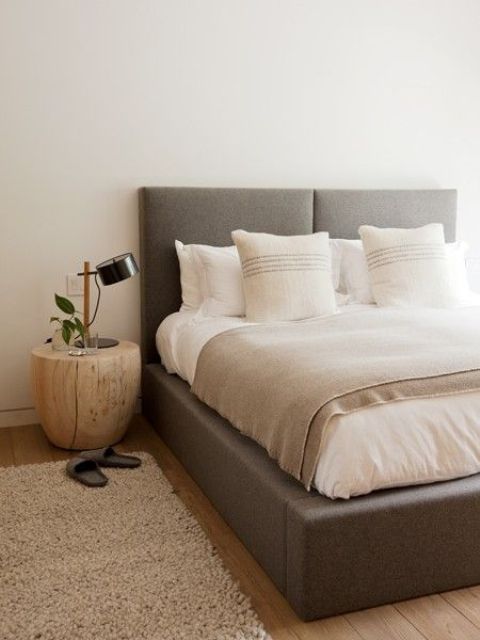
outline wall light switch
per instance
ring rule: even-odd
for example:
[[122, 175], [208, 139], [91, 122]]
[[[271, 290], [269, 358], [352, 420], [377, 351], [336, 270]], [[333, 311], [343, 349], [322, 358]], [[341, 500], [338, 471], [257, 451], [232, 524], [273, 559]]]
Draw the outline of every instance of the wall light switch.
[[67, 295], [72, 296], [82, 296], [84, 292], [83, 281], [83, 276], [79, 276], [75, 273], [67, 274], [66, 280], [67, 282]]

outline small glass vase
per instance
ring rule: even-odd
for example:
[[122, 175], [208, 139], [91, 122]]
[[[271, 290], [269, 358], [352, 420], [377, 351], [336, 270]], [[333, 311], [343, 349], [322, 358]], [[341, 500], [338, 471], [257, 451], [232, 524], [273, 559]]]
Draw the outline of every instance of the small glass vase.
[[83, 341], [83, 349], [86, 355], [92, 355], [98, 352], [98, 333], [89, 331], [85, 333]]
[[63, 338], [62, 331], [61, 329], [56, 329], [52, 337], [51, 345], [53, 350], [60, 351], [68, 351], [71, 347], [71, 345], [66, 343]]

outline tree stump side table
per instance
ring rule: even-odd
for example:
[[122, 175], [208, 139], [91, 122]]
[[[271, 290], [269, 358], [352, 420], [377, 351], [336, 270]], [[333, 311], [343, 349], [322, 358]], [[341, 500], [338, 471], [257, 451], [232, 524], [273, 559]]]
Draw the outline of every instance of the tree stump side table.
[[45, 433], [50, 442], [61, 448], [78, 450], [99, 448], [116, 443], [124, 436], [134, 411], [140, 384], [140, 351], [138, 345], [123, 340], [118, 346], [99, 350], [94, 354], [77, 357], [68, 355], [68, 352], [53, 350], [50, 344], [32, 349], [31, 364], [32, 383], [35, 406]]

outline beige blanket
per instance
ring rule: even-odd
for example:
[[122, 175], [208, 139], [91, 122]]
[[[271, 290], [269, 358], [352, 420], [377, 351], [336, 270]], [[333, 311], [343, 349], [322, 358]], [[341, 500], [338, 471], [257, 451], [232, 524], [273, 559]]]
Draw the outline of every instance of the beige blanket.
[[319, 459], [323, 436], [332, 416], [350, 412], [375, 404], [404, 399], [454, 394], [480, 389], [480, 309], [437, 310], [383, 309], [373, 308], [308, 321], [251, 325], [227, 331], [213, 338], [204, 347], [198, 360], [192, 391], [204, 402], [230, 421], [236, 428], [262, 445], [281, 467], [310, 488]]

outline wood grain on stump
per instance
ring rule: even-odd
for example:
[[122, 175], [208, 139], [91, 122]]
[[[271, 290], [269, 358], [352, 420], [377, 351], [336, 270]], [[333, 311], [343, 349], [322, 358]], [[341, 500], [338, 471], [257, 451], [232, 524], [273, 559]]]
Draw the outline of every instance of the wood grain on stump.
[[57, 446], [68, 449], [90, 449], [103, 447], [119, 441], [124, 435], [134, 412], [140, 381], [140, 353], [138, 345], [130, 342], [121, 342], [117, 347], [99, 350], [96, 354], [77, 357], [69, 356], [67, 352], [53, 350], [50, 344], [32, 349], [32, 382], [35, 405], [42, 426], [48, 439]]

